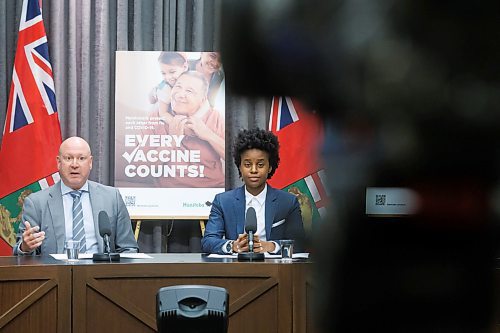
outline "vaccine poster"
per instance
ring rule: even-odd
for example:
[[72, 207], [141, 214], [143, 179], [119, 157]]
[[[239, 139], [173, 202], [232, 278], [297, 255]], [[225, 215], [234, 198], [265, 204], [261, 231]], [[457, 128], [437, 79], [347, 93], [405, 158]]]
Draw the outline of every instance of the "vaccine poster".
[[224, 74], [219, 52], [116, 51], [115, 116], [115, 170], [114, 184], [120, 191], [132, 218], [207, 218], [210, 210], [210, 203], [216, 194], [225, 191], [225, 103]]

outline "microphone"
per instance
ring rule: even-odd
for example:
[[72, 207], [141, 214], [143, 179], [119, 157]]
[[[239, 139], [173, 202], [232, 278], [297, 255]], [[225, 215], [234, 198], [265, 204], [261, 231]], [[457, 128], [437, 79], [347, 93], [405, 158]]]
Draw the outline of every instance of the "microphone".
[[245, 231], [248, 235], [249, 252], [243, 253], [238, 253], [238, 261], [264, 261], [264, 253], [254, 253], [254, 234], [257, 230], [257, 221], [256, 212], [253, 207], [249, 207], [246, 212], [245, 225]]
[[246, 213], [245, 230], [246, 233], [248, 234], [249, 252], [253, 252], [254, 250], [253, 245], [254, 247], [254, 233], [256, 232], [257, 228], [257, 221], [256, 212], [254, 208], [253, 207], [249, 207]]
[[102, 238], [103, 236], [104, 249], [104, 253], [96, 253], [92, 256], [94, 261], [119, 261], [121, 256], [117, 253], [110, 253], [111, 251], [110, 246], [111, 226], [109, 221], [109, 217], [106, 211], [100, 211], [98, 215], [98, 221], [99, 233]]
[[103, 236], [104, 246], [104, 253], [109, 253], [110, 251], [110, 242], [109, 238], [111, 234], [111, 228], [109, 220], [109, 217], [105, 211], [100, 211], [98, 217], [98, 221], [99, 233], [102, 238]]

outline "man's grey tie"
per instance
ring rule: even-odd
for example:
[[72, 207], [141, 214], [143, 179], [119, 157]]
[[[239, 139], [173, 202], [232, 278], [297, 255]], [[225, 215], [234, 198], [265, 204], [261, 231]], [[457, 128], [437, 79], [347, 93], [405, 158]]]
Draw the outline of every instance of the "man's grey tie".
[[83, 191], [73, 191], [69, 193], [73, 198], [73, 207], [72, 211], [73, 217], [73, 240], [80, 241], [80, 253], [86, 253], [85, 234], [84, 226], [83, 211], [82, 206], [80, 198]]

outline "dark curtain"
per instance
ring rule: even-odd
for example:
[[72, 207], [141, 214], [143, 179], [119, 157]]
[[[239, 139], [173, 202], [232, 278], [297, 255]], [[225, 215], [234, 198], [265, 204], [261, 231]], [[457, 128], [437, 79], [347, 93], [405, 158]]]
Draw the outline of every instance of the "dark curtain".
[[[63, 139], [75, 135], [83, 137], [90, 143], [94, 160], [90, 179], [108, 185], [113, 185], [114, 155], [114, 98], [115, 76], [115, 51], [200, 51], [219, 50], [220, 33], [224, 30], [220, 25], [221, 1], [215, 0], [153, 0], [149, 1], [133, 0], [96, 0], [92, 1], [62, 0], [44, 0], [43, 13], [55, 83], [57, 104]], [[170, 251], [185, 252], [199, 251], [200, 228], [199, 221], [178, 220], [174, 221], [142, 221], [138, 240], [142, 252], [165, 252], [169, 243]], [[0, 0], [0, 124], [4, 125], [22, 6], [22, 0]], [[270, 100], [243, 98], [226, 94], [226, 155], [230, 156], [230, 144], [238, 130], [255, 126], [266, 128], [270, 107]], [[241, 184], [232, 160], [226, 158], [226, 188], [233, 188]]]

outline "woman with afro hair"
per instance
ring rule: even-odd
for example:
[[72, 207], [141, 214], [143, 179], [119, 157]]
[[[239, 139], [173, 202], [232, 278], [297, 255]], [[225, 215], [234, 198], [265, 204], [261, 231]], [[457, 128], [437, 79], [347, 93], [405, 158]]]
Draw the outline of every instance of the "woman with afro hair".
[[208, 253], [229, 254], [249, 251], [247, 234], [245, 234], [245, 217], [247, 209], [251, 207], [255, 208], [257, 219], [257, 230], [254, 236], [254, 252], [280, 253], [279, 241], [283, 239], [294, 239], [296, 252], [300, 252], [303, 248], [304, 231], [299, 203], [294, 195], [281, 190], [272, 188], [267, 182], [275, 172], [279, 164], [279, 143], [277, 137], [271, 132], [255, 128], [240, 131], [233, 146], [233, 154], [234, 162], [245, 185], [216, 195], [213, 201], [209, 218], [202, 241], [202, 251]]

